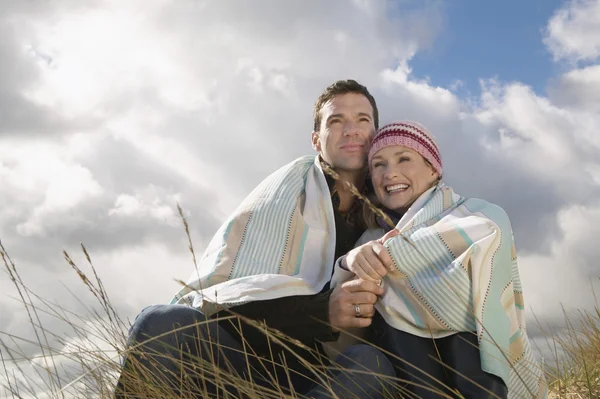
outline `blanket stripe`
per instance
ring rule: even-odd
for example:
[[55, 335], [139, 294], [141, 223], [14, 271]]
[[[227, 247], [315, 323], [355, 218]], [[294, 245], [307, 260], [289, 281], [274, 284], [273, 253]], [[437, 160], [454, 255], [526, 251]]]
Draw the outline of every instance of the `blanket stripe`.
[[197, 268], [181, 290], [174, 297], [170, 303], [187, 304], [198, 308], [208, 315], [220, 308], [247, 302], [294, 295], [308, 295], [318, 293], [330, 279], [335, 246], [335, 227], [328, 185], [318, 160], [314, 155], [300, 158], [277, 170], [260, 183], [216, 232], [199, 261]]

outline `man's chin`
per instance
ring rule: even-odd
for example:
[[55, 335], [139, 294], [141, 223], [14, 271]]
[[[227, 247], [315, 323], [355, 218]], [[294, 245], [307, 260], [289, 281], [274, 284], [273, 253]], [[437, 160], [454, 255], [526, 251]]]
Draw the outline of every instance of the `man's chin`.
[[351, 173], [358, 173], [366, 171], [367, 167], [366, 166], [366, 162], [364, 163], [342, 163], [334, 164], [333, 166], [335, 170], [339, 172], [340, 171]]
[[367, 161], [366, 157], [360, 157], [350, 157], [343, 159], [339, 159], [335, 160], [332, 166], [337, 170], [341, 171], [354, 172], [359, 172], [365, 170], [367, 167]]

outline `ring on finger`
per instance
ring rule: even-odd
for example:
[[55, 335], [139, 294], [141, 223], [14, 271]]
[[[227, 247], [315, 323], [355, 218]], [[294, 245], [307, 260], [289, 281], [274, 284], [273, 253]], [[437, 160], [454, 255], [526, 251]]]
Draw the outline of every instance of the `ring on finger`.
[[355, 304], [355, 314], [357, 318], [360, 318], [361, 316], [360, 306], [359, 304]]

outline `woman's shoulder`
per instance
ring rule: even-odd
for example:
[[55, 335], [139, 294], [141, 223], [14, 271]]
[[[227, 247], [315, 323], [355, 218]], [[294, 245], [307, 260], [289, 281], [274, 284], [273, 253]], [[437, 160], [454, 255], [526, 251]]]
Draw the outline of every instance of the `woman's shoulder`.
[[470, 213], [488, 218], [490, 219], [502, 227], [506, 226], [510, 226], [510, 220], [506, 211], [500, 206], [484, 199], [469, 197], [470, 198], [465, 198], [461, 205], [463, 207]]

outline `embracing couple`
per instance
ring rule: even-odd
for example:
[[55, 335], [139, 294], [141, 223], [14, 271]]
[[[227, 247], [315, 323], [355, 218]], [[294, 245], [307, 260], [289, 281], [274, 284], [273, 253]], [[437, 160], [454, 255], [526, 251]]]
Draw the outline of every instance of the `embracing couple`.
[[130, 332], [122, 373], [116, 391], [117, 398], [136, 397], [158, 385], [166, 386], [174, 397], [278, 397], [286, 395], [319, 398], [456, 397], [457, 392], [466, 398], [540, 398], [548, 395], [542, 372], [534, 357], [525, 329], [524, 305], [511, 226], [507, 215], [500, 207], [479, 199], [461, 197], [444, 183], [442, 158], [434, 136], [423, 125], [402, 120], [380, 127], [376, 101], [365, 87], [352, 80], [334, 82], [320, 96], [315, 104], [312, 144], [318, 155], [299, 158], [271, 174], [251, 193], [214, 235], [186, 286], [180, 290], [170, 304], [146, 307], [137, 317]]

